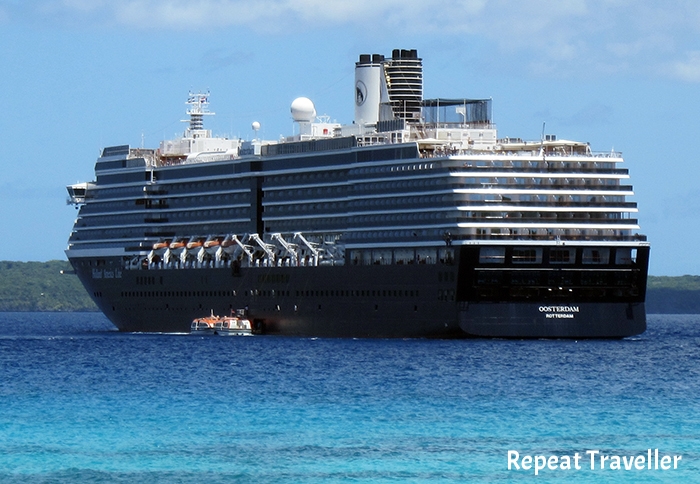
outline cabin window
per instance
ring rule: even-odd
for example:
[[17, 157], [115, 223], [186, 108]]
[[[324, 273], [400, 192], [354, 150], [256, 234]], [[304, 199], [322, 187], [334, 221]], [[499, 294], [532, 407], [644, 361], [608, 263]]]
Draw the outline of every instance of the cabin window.
[[372, 250], [372, 265], [384, 265], [391, 264], [392, 260], [392, 254], [391, 250]]
[[515, 264], [536, 264], [542, 262], [542, 248], [519, 248], [517, 247], [513, 249], [512, 256], [512, 262]]
[[573, 264], [575, 261], [575, 248], [550, 248], [549, 259], [550, 263], [555, 264]]
[[618, 248], [616, 252], [616, 265], [631, 265], [636, 263], [637, 257], [637, 248]]
[[439, 258], [441, 263], [450, 265], [453, 264], [454, 260], [454, 249], [439, 249]]
[[414, 250], [410, 249], [399, 249], [395, 251], [395, 256], [396, 264], [413, 264], [415, 260], [415, 255]]
[[606, 248], [584, 248], [582, 256], [582, 264], [590, 264], [601, 265], [608, 264], [610, 259], [610, 250]]
[[479, 263], [484, 264], [503, 264], [505, 261], [505, 247], [481, 247], [479, 255]]
[[417, 262], [420, 264], [435, 264], [437, 260], [437, 250], [433, 248], [431, 249], [426, 248], [424, 249], [417, 249], [416, 254]]

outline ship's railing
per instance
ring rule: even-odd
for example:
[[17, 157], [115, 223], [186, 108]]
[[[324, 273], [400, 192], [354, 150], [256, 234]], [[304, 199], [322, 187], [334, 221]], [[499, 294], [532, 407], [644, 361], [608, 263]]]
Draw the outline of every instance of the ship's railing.
[[[590, 151], [586, 153], [581, 153], [549, 152], [542, 155], [537, 149], [529, 150], [510, 150], [506, 149], [488, 150], [469, 148], [464, 148], [449, 146], [449, 155], [483, 155], [485, 151], [491, 154], [503, 155], [515, 158], [522, 157], [530, 157], [537, 156], [546, 161], [554, 158], [579, 159], [589, 158], [604, 159], [622, 159], [622, 152], [616, 152]], [[430, 152], [426, 152], [427, 157], [436, 157]]]
[[591, 241], [600, 242], [642, 242], [647, 241], [647, 236], [639, 234], [625, 235], [616, 234], [614, 235], [565, 235], [543, 234], [517, 234], [495, 233], [483, 234], [451, 235], [451, 241], [482, 241], [486, 240], [495, 241], [553, 241], [566, 243], [571, 242]]
[[192, 164], [208, 162], [223, 161], [229, 161], [235, 159], [236, 157], [235, 155], [228, 153], [229, 154], [223, 153], [201, 153], [197, 155], [192, 157], [188, 157], [182, 164]]
[[[361, 147], [391, 144], [390, 140], [382, 134], [381, 135], [373, 134], [375, 135], [358, 136], [357, 142], [357, 146]], [[402, 135], [399, 139], [403, 140]], [[402, 142], [401, 140], [397, 142]]]
[[410, 124], [418, 129], [432, 130], [437, 129], [462, 129], [466, 130], [483, 129], [496, 129], [496, 124], [489, 121], [477, 121], [469, 123], [457, 122], [445, 122], [444, 121], [431, 123], [430, 122]]
[[[512, 159], [537, 157], [542, 161], [561, 159], [582, 161], [586, 159], [622, 159], [622, 153], [615, 151], [588, 151], [584, 152], [548, 151], [542, 153], [538, 146], [532, 146], [527, 149], [509, 149], [503, 146], [490, 147], [486, 144], [474, 145], [464, 141], [447, 141], [441, 140], [432, 142], [430, 148], [421, 147], [420, 152], [421, 158], [440, 158], [450, 156], [475, 156], [494, 155], [511, 157]], [[388, 144], [392, 142], [388, 139], [378, 144]]]
[[132, 159], [143, 159], [146, 166], [151, 167], [155, 167], [157, 164], [157, 158], [155, 150], [151, 149], [141, 148], [130, 148], [128, 153], [127, 160]]
[[[586, 156], [590, 156], [598, 158], [622, 158], [623, 154], [621, 151], [592, 151]], [[575, 154], [570, 156], [576, 156]], [[559, 156], [558, 154], [553, 156]], [[583, 157], [584, 155], [578, 155]]]
[[424, 247], [402, 247], [393, 249], [385, 248], [369, 248], [351, 249], [349, 252], [349, 264], [354, 265], [434, 265], [438, 264], [445, 265], [452, 265], [455, 260], [455, 248], [448, 246], [441, 247], [433, 246], [428, 246]]

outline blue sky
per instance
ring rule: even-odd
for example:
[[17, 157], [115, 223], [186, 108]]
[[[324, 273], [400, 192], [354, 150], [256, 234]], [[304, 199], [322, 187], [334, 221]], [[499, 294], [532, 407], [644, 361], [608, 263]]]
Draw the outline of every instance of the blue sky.
[[499, 135], [538, 140], [543, 129], [562, 138], [589, 142], [595, 151], [622, 150], [634, 184], [642, 229], [652, 243], [651, 275], [700, 274], [700, 171], [698, 167], [700, 130], [700, 2], [685, 0], [529, 0], [356, 0], [349, 2], [310, 0], [23, 0], [0, 0], [0, 131], [2, 135], [0, 193], [1, 260], [36, 260], [65, 259], [63, 252], [76, 212], [65, 204], [67, 183], [92, 180], [95, 159], [103, 146], [122, 144], [156, 147], [162, 138], [172, 138], [183, 131], [188, 90], [211, 90], [210, 109], [218, 114], [205, 120], [215, 134], [251, 137], [251, 122], [260, 121], [264, 138], [276, 138], [293, 130], [289, 106], [298, 95], [312, 98], [318, 112], [344, 124], [353, 120], [353, 65], [360, 53], [390, 54], [393, 48], [417, 49], [424, 63], [424, 92], [426, 97], [492, 97]]

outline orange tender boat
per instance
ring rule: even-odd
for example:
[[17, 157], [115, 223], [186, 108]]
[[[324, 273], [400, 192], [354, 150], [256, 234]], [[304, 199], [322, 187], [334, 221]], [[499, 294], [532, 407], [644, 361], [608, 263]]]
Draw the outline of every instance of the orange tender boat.
[[245, 336], [252, 335], [252, 326], [248, 319], [236, 315], [226, 316], [222, 317], [214, 314], [212, 309], [210, 316], [194, 319], [191, 324], [191, 334], [212, 334], [226, 336]]

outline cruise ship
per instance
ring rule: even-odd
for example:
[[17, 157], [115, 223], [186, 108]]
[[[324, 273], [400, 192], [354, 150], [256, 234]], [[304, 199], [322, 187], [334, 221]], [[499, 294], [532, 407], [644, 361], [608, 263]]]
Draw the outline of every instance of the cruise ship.
[[538, 141], [497, 135], [490, 99], [423, 98], [423, 64], [416, 50], [395, 49], [390, 56], [363, 53], [355, 64], [354, 121], [344, 126], [318, 114], [310, 98], [297, 98], [290, 105], [295, 128], [291, 136], [274, 140], [258, 139], [259, 122], [251, 123], [255, 134], [247, 140], [213, 136], [203, 121], [209, 114], [209, 93], [190, 93], [187, 102], [188, 124], [182, 136], [149, 149], [121, 145], [104, 148], [96, 163], [94, 181], [67, 186], [70, 202], [79, 210], [66, 249], [67, 258], [96, 304], [119, 330], [133, 332], [188, 332], [193, 318], [245, 310], [255, 333], [328, 337], [375, 337], [622, 338], [646, 331], [645, 295], [650, 246], [639, 230], [628, 172], [618, 151], [596, 152], [586, 143], [544, 134]]

